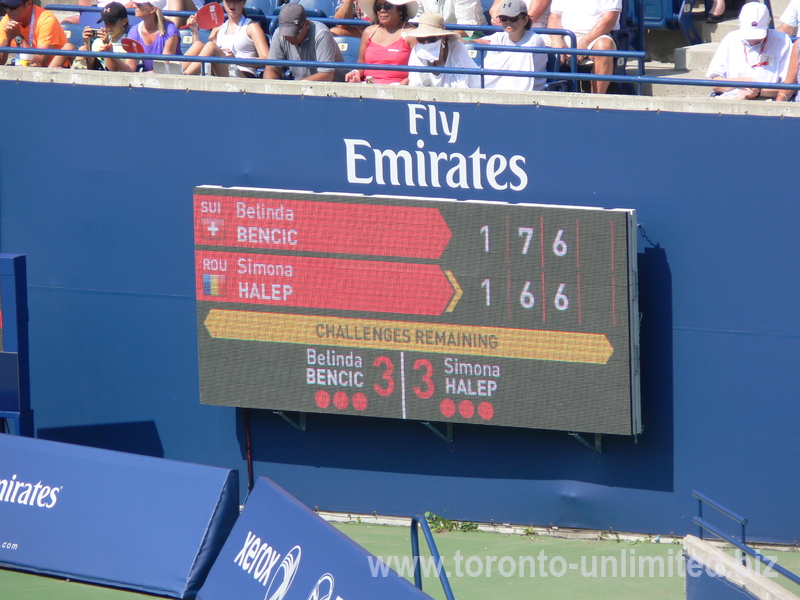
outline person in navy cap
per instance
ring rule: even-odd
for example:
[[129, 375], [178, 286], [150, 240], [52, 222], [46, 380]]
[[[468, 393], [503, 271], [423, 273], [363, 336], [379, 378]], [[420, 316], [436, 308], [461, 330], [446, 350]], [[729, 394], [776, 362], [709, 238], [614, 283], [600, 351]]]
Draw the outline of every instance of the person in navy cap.
[[[1, 0], [0, 3], [5, 10], [5, 15], [0, 21], [0, 46], [6, 46], [29, 49], [16, 55], [17, 59], [24, 66], [62, 66], [66, 60], [62, 57], [54, 57], [50, 55], [36, 54], [35, 49], [62, 49], [67, 42], [67, 37], [58, 20], [53, 13], [33, 4], [33, 0]], [[0, 64], [5, 64], [8, 59], [8, 55], [0, 52]], [[59, 59], [56, 64], [50, 65], [55, 59]]]

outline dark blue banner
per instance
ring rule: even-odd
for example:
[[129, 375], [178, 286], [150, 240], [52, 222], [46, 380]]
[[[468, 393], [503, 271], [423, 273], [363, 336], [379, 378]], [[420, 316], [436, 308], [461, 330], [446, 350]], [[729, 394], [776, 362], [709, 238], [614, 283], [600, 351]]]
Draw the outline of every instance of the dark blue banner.
[[181, 598], [193, 597], [204, 579], [236, 517], [238, 508], [238, 474], [229, 470], [8, 435], [0, 435], [0, 564], [20, 569]]
[[324, 600], [370, 598], [391, 599], [422, 599], [430, 597], [386, 567], [375, 557], [316, 515], [284, 490], [266, 478], [260, 478], [198, 596], [198, 600]]

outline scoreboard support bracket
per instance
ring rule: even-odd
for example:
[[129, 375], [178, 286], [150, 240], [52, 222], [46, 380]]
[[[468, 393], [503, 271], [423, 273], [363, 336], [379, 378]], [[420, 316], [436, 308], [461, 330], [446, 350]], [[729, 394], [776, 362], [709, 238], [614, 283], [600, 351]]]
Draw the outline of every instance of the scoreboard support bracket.
[[302, 432], [306, 432], [306, 412], [297, 413], [298, 421], [293, 420], [290, 415], [283, 411], [273, 411], [273, 413], [279, 416], [297, 430]]
[[445, 431], [443, 432], [434, 424], [428, 421], [423, 421], [422, 424], [428, 428], [440, 438], [448, 443], [453, 443], [453, 424], [449, 422], [445, 424]]
[[587, 440], [579, 433], [573, 432], [569, 432], [569, 435], [573, 437], [588, 448], [594, 452], [598, 453], [602, 453], [602, 434], [598, 433], [594, 434], [594, 442], [593, 444]]

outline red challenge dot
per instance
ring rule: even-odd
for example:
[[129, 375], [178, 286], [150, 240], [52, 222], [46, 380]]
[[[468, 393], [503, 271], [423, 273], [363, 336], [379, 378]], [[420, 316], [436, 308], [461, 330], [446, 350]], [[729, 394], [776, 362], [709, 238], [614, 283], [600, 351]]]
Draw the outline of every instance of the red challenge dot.
[[331, 402], [330, 396], [328, 392], [323, 390], [318, 390], [315, 394], [314, 400], [318, 407], [323, 408], [327, 408], [330, 404], [330, 400]]
[[475, 409], [474, 404], [469, 400], [464, 400], [459, 403], [458, 409], [461, 416], [468, 419], [474, 415]]
[[440, 412], [446, 417], [451, 417], [455, 414], [456, 408], [454, 402], [450, 399], [446, 398], [441, 401], [440, 406]]
[[478, 412], [481, 418], [488, 421], [492, 419], [494, 415], [494, 408], [492, 403], [484, 401], [479, 404], [478, 408]]
[[342, 391], [339, 391], [334, 394], [333, 402], [336, 407], [341, 410], [346, 409], [349, 404], [349, 399], [346, 393]]
[[364, 411], [368, 405], [368, 401], [366, 395], [360, 392], [358, 392], [353, 395], [352, 399], [352, 403], [354, 408], [359, 411]]

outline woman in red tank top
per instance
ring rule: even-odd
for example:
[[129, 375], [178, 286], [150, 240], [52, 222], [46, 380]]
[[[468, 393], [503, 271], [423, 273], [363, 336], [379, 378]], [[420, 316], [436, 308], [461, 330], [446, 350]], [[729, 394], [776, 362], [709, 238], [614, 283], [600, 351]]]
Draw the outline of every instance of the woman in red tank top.
[[[360, 7], [375, 23], [365, 29], [362, 36], [358, 62], [379, 65], [407, 65], [411, 49], [404, 35], [406, 30], [414, 27], [407, 22], [416, 15], [418, 4], [416, 0], [397, 0], [391, 3], [385, 0], [359, 0]], [[372, 69], [352, 70], [346, 76], [346, 81], [354, 83], [365, 81], [384, 84], [408, 84], [408, 72]]]

